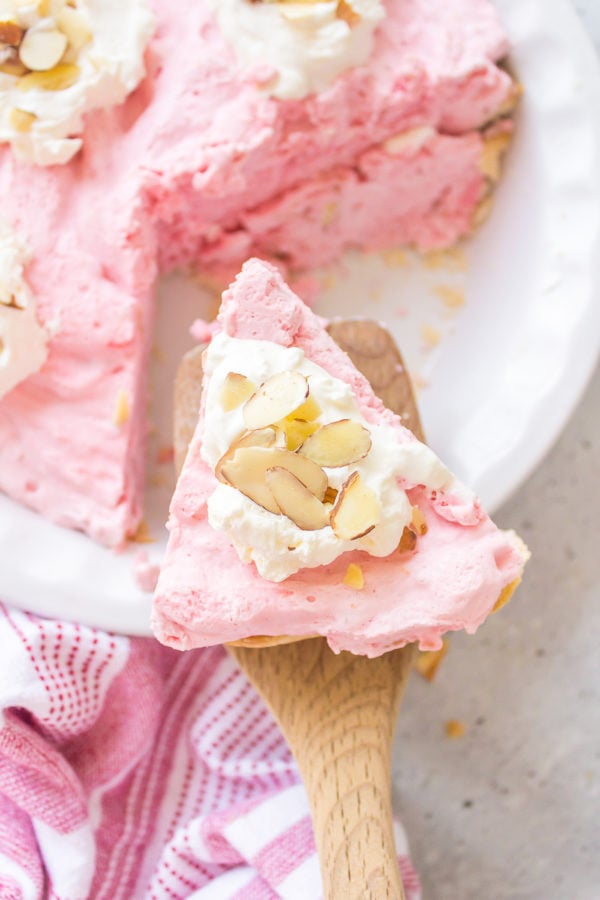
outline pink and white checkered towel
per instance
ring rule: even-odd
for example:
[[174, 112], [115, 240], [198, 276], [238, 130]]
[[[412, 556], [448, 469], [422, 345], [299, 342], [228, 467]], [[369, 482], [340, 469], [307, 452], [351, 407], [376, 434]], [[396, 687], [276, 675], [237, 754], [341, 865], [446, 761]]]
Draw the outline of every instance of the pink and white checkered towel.
[[[69, 623], [45, 620], [0, 605], [0, 900], [83, 900], [87, 898], [117, 900], [184, 900], [273, 900], [312, 900], [321, 896], [321, 884], [307, 800], [286, 744], [265, 706], [228, 655], [220, 647], [180, 654], [149, 639], [129, 639]], [[397, 846], [408, 900], [420, 898], [419, 882], [409, 859], [404, 833], [397, 827]]]

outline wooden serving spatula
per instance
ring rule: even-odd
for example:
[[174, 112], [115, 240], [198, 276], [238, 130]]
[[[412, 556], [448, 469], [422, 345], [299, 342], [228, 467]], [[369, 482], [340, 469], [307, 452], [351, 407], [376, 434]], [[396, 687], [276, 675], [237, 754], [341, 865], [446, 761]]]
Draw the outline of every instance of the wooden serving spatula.
[[[325, 900], [404, 899], [393, 835], [391, 800], [391, 749], [397, 714], [409, 674], [415, 648], [413, 644], [372, 659], [345, 652], [333, 654], [324, 638], [253, 637], [228, 648], [275, 716], [296, 759], [309, 798], [322, 874]], [[398, 349], [388, 332], [375, 322], [364, 320], [343, 320], [329, 325], [329, 333], [371, 383], [376, 394], [423, 441], [423, 435], [411, 384]], [[197, 348], [186, 355], [181, 365], [176, 384], [175, 447], [177, 468], [181, 468], [198, 416], [202, 376], [201, 349]]]

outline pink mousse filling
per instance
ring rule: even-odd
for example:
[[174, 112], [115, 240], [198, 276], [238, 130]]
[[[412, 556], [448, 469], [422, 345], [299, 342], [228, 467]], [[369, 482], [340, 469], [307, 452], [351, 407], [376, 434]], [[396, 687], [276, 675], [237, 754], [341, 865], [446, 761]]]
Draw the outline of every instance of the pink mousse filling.
[[[487, 616], [504, 588], [519, 578], [525, 560], [515, 536], [500, 531], [474, 501], [469, 516], [461, 505], [459, 521], [452, 513], [453, 499], [440, 494], [431, 497], [420, 485], [409, 490], [409, 499], [423, 510], [429, 527], [413, 553], [376, 558], [359, 551], [345, 553], [330, 565], [302, 571], [277, 584], [260, 578], [253, 564], [242, 563], [224, 533], [213, 530], [207, 520], [207, 500], [217, 484], [213, 471], [201, 458], [203, 419], [202, 412], [172, 501], [169, 523], [170, 537], [154, 600], [153, 627], [159, 640], [180, 650], [230, 641], [254, 635], [324, 635], [333, 650], [376, 656], [394, 647], [417, 641], [423, 649], [437, 649], [445, 632], [462, 628], [472, 634]], [[254, 258], [245, 264], [240, 275], [224, 294], [218, 324], [231, 337], [266, 340], [302, 349], [308, 358], [350, 385], [362, 414], [370, 423], [387, 422], [396, 430], [399, 443], [416, 440], [393, 413], [386, 409], [360, 373], [325, 331], [321, 322], [283, 282], [278, 270]], [[366, 581], [360, 592], [342, 584], [350, 561], [360, 565]]]
[[[281, 265], [305, 268], [333, 260], [348, 245], [372, 248], [410, 243], [422, 248], [451, 244], [468, 231], [485, 183], [477, 164], [482, 149], [478, 129], [492, 118], [511, 90], [510, 77], [495, 64], [508, 48], [496, 15], [488, 0], [405, 0], [390, 3], [369, 64], [344, 73], [328, 90], [300, 101], [281, 102], [266, 95], [248, 73], [240, 70], [203, 0], [184, 0], [177, 4], [156, 0], [157, 29], [147, 52], [148, 77], [120, 108], [88, 115], [83, 150], [68, 166], [43, 168], [17, 163], [7, 147], [0, 148], [0, 187], [3, 219], [16, 228], [34, 255], [28, 273], [41, 320], [53, 333], [45, 368], [0, 400], [0, 490], [64, 525], [82, 529], [105, 544], [118, 545], [133, 532], [141, 516], [146, 405], [145, 384], [153, 314], [153, 287], [158, 271], [188, 265], [229, 278], [253, 252], [278, 259]], [[422, 125], [433, 131], [424, 145], [394, 154], [385, 148], [386, 139]], [[118, 393], [129, 396], [130, 418], [116, 427], [113, 420]]]

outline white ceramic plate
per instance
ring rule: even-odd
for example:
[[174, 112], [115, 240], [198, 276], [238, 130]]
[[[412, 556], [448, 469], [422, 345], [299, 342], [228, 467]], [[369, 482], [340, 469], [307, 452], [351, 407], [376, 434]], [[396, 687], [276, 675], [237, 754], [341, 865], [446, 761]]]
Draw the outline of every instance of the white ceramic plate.
[[[467, 271], [453, 271], [452, 258], [441, 268], [428, 268], [410, 255], [402, 266], [397, 258], [349, 256], [342, 268], [323, 276], [328, 285], [317, 311], [325, 315], [365, 314], [365, 297], [371, 300], [369, 314], [387, 322], [422, 386], [420, 404], [429, 441], [458, 475], [477, 490], [491, 511], [525, 480], [555, 439], [577, 401], [594, 366], [600, 341], [600, 76], [596, 56], [567, 0], [496, 0], [513, 43], [512, 64], [525, 89], [517, 134], [490, 220], [466, 249]], [[170, 466], [151, 466], [147, 519], [156, 542], [116, 555], [83, 536], [54, 526], [5, 498], [0, 498], [0, 596], [9, 602], [49, 616], [68, 618], [124, 633], [148, 634], [150, 596], [135, 585], [133, 557], [142, 550], [158, 562], [164, 545], [164, 524], [170, 490]], [[149, 451], [153, 460], [160, 445], [169, 444], [172, 376], [181, 354], [192, 343], [182, 325], [199, 316], [212, 316], [212, 305], [197, 286], [173, 276], [159, 287], [159, 294], [169, 292], [169, 313], [162, 316], [159, 296], [159, 350], [154, 365], [156, 431]], [[439, 290], [450, 287], [465, 293], [465, 306], [451, 311], [442, 301]], [[441, 338], [435, 349], [429, 345], [436, 335]]]

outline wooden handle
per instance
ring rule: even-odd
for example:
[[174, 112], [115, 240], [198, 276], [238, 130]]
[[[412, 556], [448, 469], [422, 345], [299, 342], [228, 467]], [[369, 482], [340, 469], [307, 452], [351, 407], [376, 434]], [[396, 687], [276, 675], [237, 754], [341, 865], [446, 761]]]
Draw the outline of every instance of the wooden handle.
[[400, 900], [404, 897], [393, 838], [390, 781], [391, 746], [398, 707], [406, 684], [414, 649], [412, 645], [373, 660], [345, 653], [335, 656], [324, 639], [311, 639], [289, 645], [261, 649], [229, 648], [231, 652], [257, 688], [278, 721], [297, 761], [310, 803], [323, 880], [325, 900], [384, 900]]
[[[399, 705], [409, 673], [415, 647], [409, 646], [372, 660], [346, 653], [335, 656], [322, 637], [261, 649], [237, 647], [229, 648], [276, 717], [298, 762], [311, 807], [326, 900], [404, 900], [393, 837], [390, 782], [391, 744]], [[331, 323], [328, 331], [368, 379], [383, 402], [403, 418], [404, 424], [423, 440], [418, 412], [404, 364], [391, 336], [375, 322], [350, 320]], [[175, 438], [177, 470], [181, 467], [198, 416], [202, 374], [201, 347], [185, 356], [177, 378]]]

